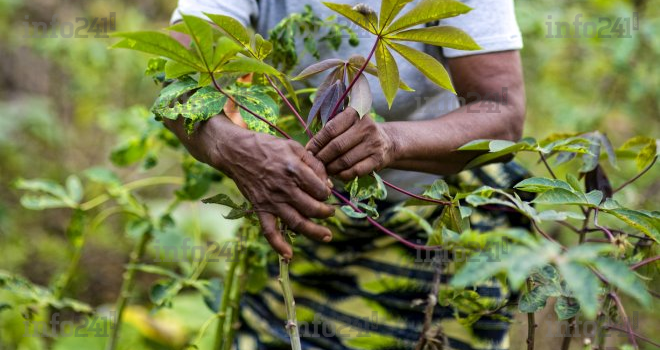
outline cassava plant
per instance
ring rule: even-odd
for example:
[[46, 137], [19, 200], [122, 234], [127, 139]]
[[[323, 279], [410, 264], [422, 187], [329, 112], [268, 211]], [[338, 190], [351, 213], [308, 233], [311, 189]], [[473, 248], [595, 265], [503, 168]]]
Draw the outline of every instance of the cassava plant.
[[[353, 218], [362, 219], [406, 246], [421, 250], [450, 249], [468, 251], [472, 258], [458, 265], [448, 288], [439, 289], [441, 266], [437, 267], [418, 349], [435, 349], [428, 331], [436, 303], [464, 310], [465, 303], [472, 306], [462, 321], [468, 325], [502, 308], [517, 304], [519, 311], [527, 314], [528, 326], [527, 349], [535, 348], [535, 313], [544, 308], [549, 298], [556, 298], [555, 311], [559, 319], [570, 319], [580, 313], [599, 322], [598, 340], [593, 338], [592, 349], [604, 349], [605, 333], [610, 330], [627, 332], [631, 346], [638, 349], [638, 340], [650, 341], [632, 330], [619, 293], [625, 294], [644, 306], [650, 304], [652, 295], [639, 275], [643, 271], [652, 278], [657, 266], [660, 219], [659, 211], [634, 210], [621, 203], [616, 194], [652, 168], [657, 158], [657, 140], [644, 137], [633, 138], [615, 150], [602, 132], [554, 135], [539, 141], [528, 137], [518, 142], [499, 140], [475, 140], [459, 149], [481, 154], [466, 166], [471, 169], [512, 154], [536, 154], [550, 176], [525, 179], [512, 189], [480, 188], [451, 188], [442, 180], [434, 181], [421, 196], [383, 180], [375, 173], [346, 183], [347, 197], [333, 188], [332, 192], [343, 213]], [[343, 30], [355, 41], [348, 28], [322, 22], [310, 12], [291, 16], [284, 21], [307, 23], [307, 31], [286, 34], [285, 25], [275, 27], [270, 36], [279, 38], [277, 45], [250, 31], [230, 16], [205, 14], [213, 23], [183, 14], [183, 21], [169, 28], [192, 38], [188, 48], [163, 32], [117, 33], [123, 39], [113, 46], [141, 51], [159, 56], [149, 61], [148, 72], [165, 85], [150, 111], [158, 120], [182, 118], [192, 138], [197, 124], [236, 107], [249, 129], [304, 142], [347, 106], [354, 108], [362, 119], [371, 113], [372, 95], [366, 73], [376, 76], [390, 107], [398, 90], [411, 90], [400, 77], [393, 52], [408, 61], [436, 85], [454, 92], [447, 70], [436, 59], [404, 44], [408, 41], [466, 50], [480, 48], [467, 34], [456, 28], [444, 26], [418, 27], [423, 24], [466, 13], [471, 8], [455, 0], [423, 0], [407, 11], [402, 11], [409, 1], [385, 0], [379, 14], [365, 5], [324, 4], [373, 35], [374, 44], [369, 52], [342, 59], [328, 59], [304, 68], [294, 78], [285, 73], [297, 63], [301, 53], [291, 48], [296, 37], [316, 33], [334, 41]], [[115, 349], [122, 313], [138, 270], [167, 277], [152, 289], [152, 300], [157, 307], [168, 306], [174, 296], [187, 286], [201, 290], [214, 314], [191, 345], [217, 320], [214, 349], [230, 349], [235, 332], [240, 296], [249, 286], [245, 281], [264, 264], [264, 242], [256, 228], [257, 219], [251, 204], [220, 193], [202, 201], [232, 208], [226, 218], [246, 220], [237, 237], [238, 247], [221, 281], [199, 281], [203, 263], [183, 275], [156, 266], [139, 263], [154, 229], [168, 221], [149, 219], [138, 225], [142, 233], [129, 264], [117, 309], [119, 316], [107, 349]], [[375, 201], [386, 198], [388, 188], [412, 197], [397, 209], [407, 212], [428, 236], [427, 244], [415, 244], [379, 224]], [[532, 230], [502, 229], [482, 233], [470, 228], [469, 216], [477, 207], [516, 212], [530, 219]], [[519, 298], [496, 305], [482, 300], [469, 286], [497, 277], [514, 290], [522, 291]], [[293, 349], [301, 349], [287, 259], [280, 258], [280, 281], [286, 301], [287, 328]], [[613, 166], [627, 158], [634, 158], [640, 174], [614, 188], [606, 175], [605, 159]], [[407, 209], [409, 205], [444, 206], [440, 219], [430, 223]], [[510, 248], [496, 260], [473, 247], [506, 240]], [[322, 74], [326, 77], [317, 89], [295, 90], [291, 82]], [[568, 246], [549, 233], [548, 224], [576, 233]], [[581, 164], [577, 173], [557, 178], [557, 167], [569, 162]], [[606, 325], [608, 315], [617, 315], [627, 322], [626, 330]], [[53, 195], [62, 194], [24, 181], [21, 188]], [[209, 186], [184, 199], [195, 200], [206, 194]], [[77, 213], [91, 209], [76, 203], [69, 205]], [[141, 205], [136, 217], [150, 216]], [[311, 43], [306, 49], [313, 56], [316, 49]], [[291, 239], [291, 234], [282, 226], [282, 234]], [[302, 102], [309, 93], [311, 105]], [[249, 74], [251, 79], [237, 79]]]

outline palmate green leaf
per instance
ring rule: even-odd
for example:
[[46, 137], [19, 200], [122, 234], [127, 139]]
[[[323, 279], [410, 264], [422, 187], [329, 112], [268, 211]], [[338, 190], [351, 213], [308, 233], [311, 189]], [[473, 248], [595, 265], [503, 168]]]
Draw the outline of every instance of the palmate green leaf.
[[646, 289], [645, 285], [641, 281], [630, 269], [627, 265], [620, 261], [604, 257], [600, 257], [592, 260], [594, 266], [605, 278], [609, 282], [614, 286], [635, 299], [641, 304], [645, 306], [650, 306], [651, 300], [651, 296]]
[[334, 11], [340, 14], [359, 26], [373, 34], [378, 34], [378, 25], [377, 20], [375, 14], [370, 14], [361, 12], [357, 10], [353, 6], [346, 4], [339, 4], [327, 2], [323, 2], [324, 5]]
[[230, 72], [253, 73], [260, 73], [272, 75], [279, 75], [279, 73], [276, 69], [269, 65], [263, 62], [253, 58], [245, 57], [239, 57], [223, 65], [220, 70], [223, 72]]
[[191, 67], [198, 71], [206, 71], [200, 59], [192, 52], [187, 49], [172, 37], [163, 33], [151, 31], [116, 33], [112, 35], [115, 36], [125, 38], [110, 48], [125, 48], [166, 57]]
[[165, 79], [176, 79], [184, 75], [195, 73], [197, 70], [189, 66], [181, 63], [177, 61], [169, 60], [165, 65]]
[[638, 171], [640, 171], [650, 164], [657, 155], [657, 140], [648, 137], [642, 136], [637, 136], [628, 140], [619, 148], [618, 152], [625, 151], [630, 151], [634, 150], [639, 149], [635, 157], [635, 161], [637, 166]]
[[400, 80], [399, 71], [396, 62], [383, 41], [379, 41], [375, 53], [378, 70], [378, 77], [384, 94], [388, 103], [390, 109], [395, 96], [397, 92]]
[[399, 13], [405, 5], [411, 2], [413, 0], [382, 0], [380, 11], [379, 28], [381, 31], [390, 24]]
[[154, 102], [151, 108], [151, 112], [155, 114], [154, 110], [158, 110], [166, 107], [173, 103], [177, 99], [182, 95], [196, 88], [198, 84], [192, 78], [188, 77], [182, 77], [182, 78], [168, 85], [161, 90], [159, 95]]
[[596, 315], [599, 305], [600, 283], [598, 279], [591, 270], [587, 267], [578, 263], [570, 261], [559, 262], [559, 270], [568, 288], [571, 292], [573, 297], [579, 302], [580, 308], [588, 319], [593, 319]]
[[401, 16], [388, 27], [383, 33], [386, 35], [401, 30], [417, 25], [455, 16], [469, 12], [472, 8], [456, 0], [421, 0], [416, 6], [406, 13]]
[[81, 181], [79, 177], [75, 175], [70, 175], [66, 180], [65, 184], [66, 186], [67, 194], [70, 199], [76, 203], [78, 203], [82, 200], [83, 196], [83, 187]]
[[[279, 116], [279, 106], [265, 91], [263, 87], [254, 85], [247, 87], [236, 87], [226, 90], [236, 101], [275, 125]], [[239, 112], [249, 129], [259, 132], [268, 133], [274, 135], [276, 131], [271, 129], [268, 125], [240, 107]]]
[[535, 193], [545, 192], [552, 189], [559, 188], [564, 189], [570, 191], [574, 191], [571, 186], [567, 183], [561, 180], [538, 177], [534, 177], [523, 180], [513, 187], [523, 191]]
[[250, 43], [250, 36], [247, 30], [240, 22], [233, 18], [229, 16], [207, 13], [203, 13], [212, 21], [229, 37], [242, 46], [246, 49], [251, 50]]
[[220, 66], [228, 61], [232, 58], [236, 56], [237, 53], [241, 51], [241, 47], [232, 40], [224, 36], [219, 38], [216, 42], [216, 46], [212, 60], [212, 69], [214, 72], [217, 71]]
[[213, 44], [214, 40], [213, 29], [207, 21], [195, 16], [192, 16], [181, 14], [184, 24], [187, 28], [191, 39], [203, 65], [206, 69], [206, 71], [211, 71], [213, 68], [212, 63], [214, 56], [214, 51]]
[[555, 303], [554, 310], [559, 320], [567, 320], [577, 315], [580, 309], [580, 304], [573, 298], [565, 296], [560, 296]]
[[432, 45], [462, 50], [478, 50], [482, 48], [465, 32], [455, 27], [447, 26], [437, 26], [433, 27], [407, 30], [386, 36], [388, 39], [400, 41], [408, 41], [419, 42]]
[[[348, 73], [350, 80], [356, 74], [363, 65], [366, 58], [362, 56], [358, 55], [354, 55], [349, 58]], [[378, 77], [378, 69], [375, 65], [370, 62], [365, 68], [364, 72], [371, 75]], [[400, 78], [399, 89], [406, 91], [416, 91], [410, 87]]]
[[340, 207], [340, 210], [346, 215], [351, 218], [362, 219], [360, 218], [364, 218], [368, 215], [367, 214], [363, 212], [362, 213], [358, 212], [350, 206], [349, 205], [345, 205]]
[[222, 94], [213, 87], [208, 86], [198, 90], [184, 103], [176, 102], [172, 108], [168, 106], [159, 108], [152, 109], [153, 113], [160, 117], [176, 120], [180, 114], [185, 120], [187, 130], [190, 134], [193, 130], [194, 123], [207, 120], [212, 117], [218, 114], [222, 111], [228, 98]]
[[538, 197], [533, 200], [533, 203], [544, 204], [553, 204], [557, 205], [561, 204], [578, 205], [582, 205], [592, 207], [597, 207], [602, 199], [603, 195], [602, 191], [595, 190], [588, 193], [587, 194], [574, 192], [573, 189], [569, 190], [562, 188], [555, 188], [542, 193]]
[[262, 60], [266, 58], [273, 50], [273, 44], [269, 41], [264, 39], [261, 35], [257, 33], [253, 37], [251, 45], [253, 49], [253, 52], [257, 59]]
[[518, 311], [525, 313], [533, 313], [542, 310], [546, 306], [547, 300], [550, 296], [546, 292], [546, 286], [540, 286], [533, 289], [529, 292], [526, 292], [521, 295], [518, 304]]
[[642, 232], [656, 242], [660, 242], [660, 219], [643, 212], [624, 208], [617, 208], [615, 209], [603, 209], [602, 211], [615, 217], [632, 227]]
[[351, 201], [357, 202], [373, 198], [375, 199], [382, 200], [386, 199], [387, 195], [387, 190], [381, 178], [377, 173], [374, 172], [370, 175], [366, 175], [361, 177], [357, 177], [346, 185], [345, 189], [349, 192]]
[[444, 196], [449, 194], [449, 187], [446, 182], [442, 179], [437, 179], [428, 189], [424, 191], [423, 196], [435, 199], [440, 200], [444, 199]]
[[387, 45], [393, 49], [413, 65], [429, 79], [434, 83], [443, 88], [453, 93], [456, 93], [448, 73], [442, 64], [435, 58], [425, 53], [404, 45], [396, 44], [392, 42], [387, 42]]

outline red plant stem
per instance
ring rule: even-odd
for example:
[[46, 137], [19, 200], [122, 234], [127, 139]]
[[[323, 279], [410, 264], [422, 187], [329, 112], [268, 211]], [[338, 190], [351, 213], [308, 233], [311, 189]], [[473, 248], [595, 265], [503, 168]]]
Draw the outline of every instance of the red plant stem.
[[[394, 238], [398, 241], [403, 244], [407, 247], [413, 249], [426, 250], [430, 250], [441, 249], [443, 246], [429, 246], [416, 244], [409, 241], [405, 239], [396, 233], [391, 231], [383, 226], [375, 220], [368, 216], [364, 217], [374, 226], [386, 234]], [[332, 192], [336, 197], [359, 213], [365, 213], [337, 191], [333, 189]]]
[[594, 226], [603, 231], [608, 237], [610, 241], [610, 242], [614, 242], [615, 239], [611, 231], [605, 227], [598, 224], [598, 212], [599, 214], [598, 208], [595, 209], [594, 218]]
[[643, 266], [656, 261], [659, 260], [660, 260], [660, 255], [658, 256], [656, 256], [648, 258], [635, 264], [630, 267], [631, 270], [635, 270]]
[[382, 180], [385, 185], [401, 193], [409, 196], [413, 198], [421, 200], [438, 204], [443, 205], [449, 205], [453, 204], [450, 201], [438, 200], [431, 198], [420, 196], [399, 187], [384, 180]]
[[343, 103], [343, 102], [357, 81], [360, 76], [364, 71], [368, 65], [375, 51], [380, 40], [380, 37], [377, 37], [375, 42], [371, 50], [364, 63], [352, 80], [344, 92], [335, 105], [331, 113], [330, 114], [331, 118], [336, 114], [339, 108]]
[[[659, 348], [660, 348], [660, 344], [653, 341], [643, 336], [633, 332], [632, 334], [636, 337], [642, 340]], [[615, 330], [626, 333], [628, 333], [629, 332], [624, 329], [620, 328], [616, 326], [610, 325], [606, 325], [605, 328]]]
[[257, 114], [252, 110], [236, 101], [233, 97], [224, 91], [218, 84], [212, 73], [211, 78], [215, 88], [221, 93], [227, 97], [237, 106], [242, 109], [246, 111], [258, 119], [264, 122], [284, 136], [289, 139], [292, 139], [287, 133], [263, 117]]
[[652, 168], [659, 156], [655, 156], [650, 164], [637, 175], [634, 177], [630, 179], [615, 189], [614, 188], [613, 193], [615, 193], [619, 191], [630, 184], [638, 179]]
[[615, 292], [610, 292], [609, 294], [610, 296], [615, 302], [626, 323], [627, 331], [629, 339], [633, 345], [634, 349], [638, 349], [638, 345], [636, 341], [635, 333], [634, 333], [629, 319], [628, 318], [624, 308], [619, 297], [618, 296]]
[[286, 104], [288, 107], [294, 114], [298, 120], [304, 128], [306, 133], [310, 139], [314, 137], [312, 133], [307, 127], [306, 123], [297, 110], [292, 104], [289, 100], [276, 85], [271, 78], [267, 75], [265, 75], [270, 84], [275, 90], [280, 97]]
[[550, 241], [559, 245], [562, 250], [565, 251], [568, 249], [562, 245], [551, 237], [540, 228], [535, 220], [530, 220], [534, 228], [546, 239]]

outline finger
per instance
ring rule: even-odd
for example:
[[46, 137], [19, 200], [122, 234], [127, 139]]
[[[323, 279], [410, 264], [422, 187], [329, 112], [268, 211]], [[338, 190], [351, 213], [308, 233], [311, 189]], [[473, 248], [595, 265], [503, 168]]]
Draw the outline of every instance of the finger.
[[359, 162], [350, 168], [341, 172], [337, 175], [341, 180], [346, 181], [350, 181], [356, 177], [360, 177], [368, 174], [375, 170], [376, 170], [378, 164], [376, 162], [372, 157], [368, 157]]
[[327, 172], [332, 175], [340, 173], [351, 168], [356, 165], [362, 161], [366, 158], [372, 155], [372, 150], [370, 150], [368, 144], [362, 143], [351, 149], [347, 152], [343, 154], [329, 164], [327, 166]]
[[298, 212], [307, 217], [322, 218], [328, 218], [334, 214], [334, 207], [325, 203], [316, 200], [301, 190], [297, 189], [291, 192], [291, 205], [298, 210]]
[[317, 200], [322, 201], [326, 200], [329, 196], [331, 192], [327, 181], [328, 177], [325, 174], [325, 170], [323, 170], [323, 178], [319, 178], [312, 168], [305, 163], [301, 162], [299, 164], [288, 169], [290, 174], [293, 178], [297, 186]]
[[308, 165], [317, 176], [323, 181], [327, 181], [328, 178], [324, 164], [318, 159], [309, 151], [305, 150], [302, 154], [301, 159], [304, 163]]
[[291, 259], [293, 254], [292, 250], [280, 231], [277, 226], [277, 222], [276, 218], [273, 214], [266, 212], [258, 212], [257, 213], [264, 236], [273, 249], [281, 256], [287, 259]]
[[316, 155], [321, 149], [333, 139], [347, 130], [359, 119], [357, 112], [352, 108], [349, 107], [327, 123], [307, 144], [306, 148]]
[[283, 203], [281, 212], [279, 216], [284, 223], [293, 231], [314, 240], [328, 242], [332, 239], [332, 233], [328, 228], [317, 224], [308, 219], [305, 218], [292, 207]]
[[362, 142], [363, 138], [350, 130], [338, 136], [332, 140], [326, 145], [316, 154], [316, 158], [324, 164], [328, 165], [330, 163], [340, 157], [353, 148]]

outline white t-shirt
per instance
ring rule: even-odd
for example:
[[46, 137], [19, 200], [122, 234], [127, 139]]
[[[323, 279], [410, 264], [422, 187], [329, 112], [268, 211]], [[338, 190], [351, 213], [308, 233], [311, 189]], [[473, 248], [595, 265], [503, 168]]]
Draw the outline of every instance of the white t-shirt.
[[[465, 51], [446, 48], [439, 48], [419, 43], [407, 42], [406, 45], [424, 51], [442, 61], [447, 58], [510, 50], [518, 50], [522, 48], [522, 39], [514, 13], [514, 5], [512, 0], [462, 0], [465, 4], [473, 8], [469, 13], [442, 20], [439, 25], [450, 25], [461, 29], [469, 34], [483, 49], [478, 51]], [[414, 92], [399, 91], [390, 110], [376, 78], [368, 75], [374, 98], [374, 110], [388, 121], [405, 120], [420, 120], [440, 117], [459, 107], [458, 101], [455, 95], [438, 87], [427, 79], [413, 66], [395, 53], [401, 79], [414, 89]], [[289, 14], [303, 11], [305, 5], [310, 5], [316, 15], [323, 19], [335, 13], [318, 1], [270, 0], [180, 0], [171, 20], [172, 23], [181, 20], [180, 12], [204, 18], [203, 12], [232, 16], [246, 26], [251, 26], [266, 38], [268, 30]], [[329, 58], [347, 58], [354, 54], [367, 55], [376, 39], [364, 30], [338, 15], [337, 20], [350, 26], [358, 35], [361, 44], [354, 48], [344, 41], [339, 50], [335, 51], [319, 42], [321, 60]], [[387, 169], [380, 172], [383, 178], [405, 188], [413, 190], [419, 185], [432, 183], [438, 176], [422, 173]], [[381, 0], [344, 0], [339, 2], [352, 4], [365, 3], [379, 13]], [[296, 73], [317, 60], [309, 55], [305, 55], [294, 71]], [[406, 197], [390, 191], [388, 200], [400, 200]], [[415, 5], [420, 0], [414, 0], [403, 11]], [[318, 77], [313, 83], [319, 84], [322, 77]]]

